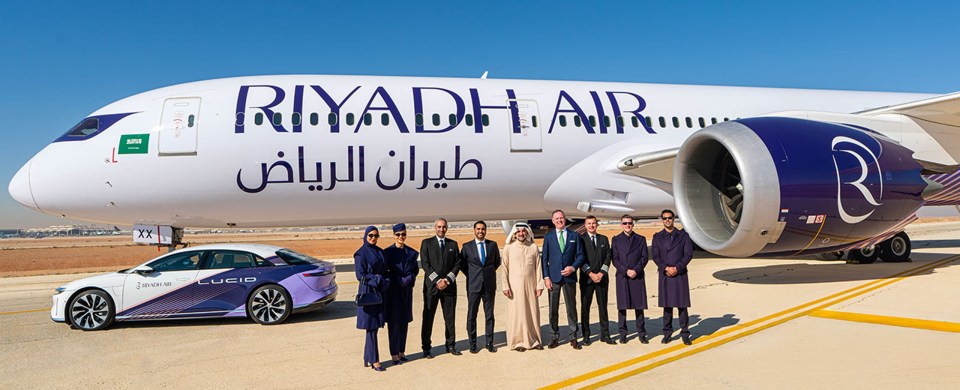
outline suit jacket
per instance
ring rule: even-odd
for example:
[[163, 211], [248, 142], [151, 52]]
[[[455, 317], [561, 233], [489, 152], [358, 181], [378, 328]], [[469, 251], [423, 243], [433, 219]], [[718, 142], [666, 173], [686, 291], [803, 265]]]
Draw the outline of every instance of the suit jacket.
[[486, 259], [484, 263], [481, 263], [481, 257], [475, 240], [471, 240], [463, 244], [460, 259], [460, 269], [464, 271], [467, 279], [467, 291], [471, 293], [491, 292], [495, 292], [497, 287], [497, 276], [496, 272], [501, 264], [500, 252], [496, 242], [489, 240], [484, 240]]
[[[576, 283], [577, 279], [577, 270], [585, 263], [584, 245], [580, 235], [575, 232], [565, 228], [565, 247], [562, 252], [559, 247], [557, 232], [555, 229], [547, 232], [544, 238], [542, 248], [541, 258], [543, 273], [543, 278], [550, 278], [552, 283], [558, 284], [569, 283]], [[561, 276], [561, 271], [568, 266], [572, 266], [576, 271], [565, 277]]]
[[[433, 236], [422, 241], [420, 252], [421, 265], [425, 274], [424, 292], [431, 295], [439, 294], [452, 295], [456, 295], [456, 277], [460, 270], [459, 261], [460, 254], [457, 242], [449, 238], [444, 238], [444, 247], [440, 248], [437, 236]], [[451, 285], [444, 290], [437, 289], [436, 284], [442, 278], [446, 278]]]
[[584, 233], [581, 237], [584, 243], [585, 257], [584, 265], [580, 268], [582, 283], [593, 284], [593, 282], [586, 273], [593, 272], [600, 272], [605, 276], [601, 283], [607, 282], [610, 279], [607, 277], [612, 259], [612, 253], [608, 238], [604, 235], [600, 234], [596, 234], [596, 247], [590, 239], [589, 233]]

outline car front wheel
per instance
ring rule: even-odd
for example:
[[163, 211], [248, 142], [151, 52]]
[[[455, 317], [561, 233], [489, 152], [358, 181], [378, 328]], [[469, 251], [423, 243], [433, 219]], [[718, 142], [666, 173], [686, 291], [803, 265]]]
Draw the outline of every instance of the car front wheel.
[[86, 290], [76, 295], [71, 301], [69, 305], [69, 317], [72, 325], [84, 331], [93, 331], [103, 329], [107, 327], [114, 321], [115, 311], [112, 300], [106, 292], [99, 290]]
[[263, 325], [273, 325], [283, 322], [289, 316], [292, 311], [292, 302], [288, 293], [282, 287], [274, 285], [261, 286], [253, 292], [248, 300], [247, 307], [248, 315], [256, 322]]

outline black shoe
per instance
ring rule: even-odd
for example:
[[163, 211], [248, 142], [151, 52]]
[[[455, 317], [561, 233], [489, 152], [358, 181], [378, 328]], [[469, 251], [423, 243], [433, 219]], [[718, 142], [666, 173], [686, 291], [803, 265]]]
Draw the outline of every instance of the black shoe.
[[687, 345], [691, 345], [692, 343], [692, 342], [689, 336], [683, 336], [681, 337], [683, 344]]
[[640, 336], [639, 339], [642, 344], [649, 344], [649, 340], [648, 340], [647, 336], [643, 335], [645, 336]]
[[471, 347], [470, 345], [469, 351], [470, 353], [475, 354], [479, 353], [479, 349], [476, 345], [472, 345]]
[[399, 360], [403, 362], [407, 362], [408, 360], [405, 356], [401, 356]]
[[611, 345], [615, 345], [616, 343], [609, 337], [603, 337], [605, 338], [601, 338], [601, 341], [607, 344]]
[[558, 347], [559, 345], [559, 340], [554, 338], [548, 346], [549, 349], [553, 349]]
[[575, 339], [570, 341], [570, 346], [577, 350], [583, 349], [582, 348], [581, 346]]
[[543, 346], [541, 345], [539, 345], [535, 347], [532, 349], [539, 350], [543, 350]]
[[587, 337], [585, 337], [581, 343], [582, 346], [587, 346], [591, 345], [591, 342], [589, 338]]
[[456, 356], [460, 356], [463, 354], [454, 347], [449, 347], [445, 350], [452, 355]]
[[434, 357], [430, 350], [424, 350], [423, 353], [423, 357], [427, 358], [428, 359], [433, 359]]
[[517, 347], [515, 350], [518, 352], [525, 352], [526, 350], [526, 348], [525, 348], [521, 346], [522, 347]]
[[401, 361], [399, 360], [392, 360], [393, 365], [400, 365], [401, 363]]
[[488, 344], [486, 347], [486, 348], [489, 352], [494, 353], [497, 351], [493, 344]]
[[382, 372], [386, 370], [382, 365], [380, 366], [374, 366], [372, 364], [371, 368], [375, 371], [380, 372]]
[[625, 335], [621, 335], [619, 338], [619, 343], [621, 344], [625, 344], [627, 343], [627, 339]]
[[661, 338], [661, 343], [664, 344], [668, 344], [670, 341], [670, 336], [663, 336], [662, 340]]

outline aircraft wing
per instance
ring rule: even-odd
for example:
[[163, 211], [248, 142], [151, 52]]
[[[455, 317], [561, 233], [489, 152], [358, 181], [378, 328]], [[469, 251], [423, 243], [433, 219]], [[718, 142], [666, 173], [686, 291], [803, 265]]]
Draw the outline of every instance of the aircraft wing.
[[901, 114], [912, 118], [943, 125], [956, 127], [960, 127], [960, 92], [953, 93], [913, 102], [897, 105], [877, 108], [856, 113], [861, 115], [872, 116], [888, 114]]

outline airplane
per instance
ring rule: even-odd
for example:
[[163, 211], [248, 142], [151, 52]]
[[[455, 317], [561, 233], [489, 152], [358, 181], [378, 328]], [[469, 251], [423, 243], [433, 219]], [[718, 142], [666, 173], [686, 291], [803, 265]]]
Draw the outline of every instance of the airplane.
[[563, 209], [573, 221], [591, 214], [601, 218], [658, 217], [662, 209], [674, 208], [694, 242], [707, 251], [730, 257], [794, 255], [846, 251], [858, 262], [901, 261], [909, 258], [910, 240], [903, 230], [922, 205], [960, 205], [960, 136], [960, 95], [597, 82], [365, 76], [279, 75], [227, 78], [187, 83], [148, 91], [119, 100], [93, 112], [26, 162], [9, 184], [9, 192], [16, 201], [42, 213], [98, 223], [181, 228], [277, 227], [431, 221], [441, 216], [453, 221], [491, 220], [514, 221], [547, 219], [553, 209]]

